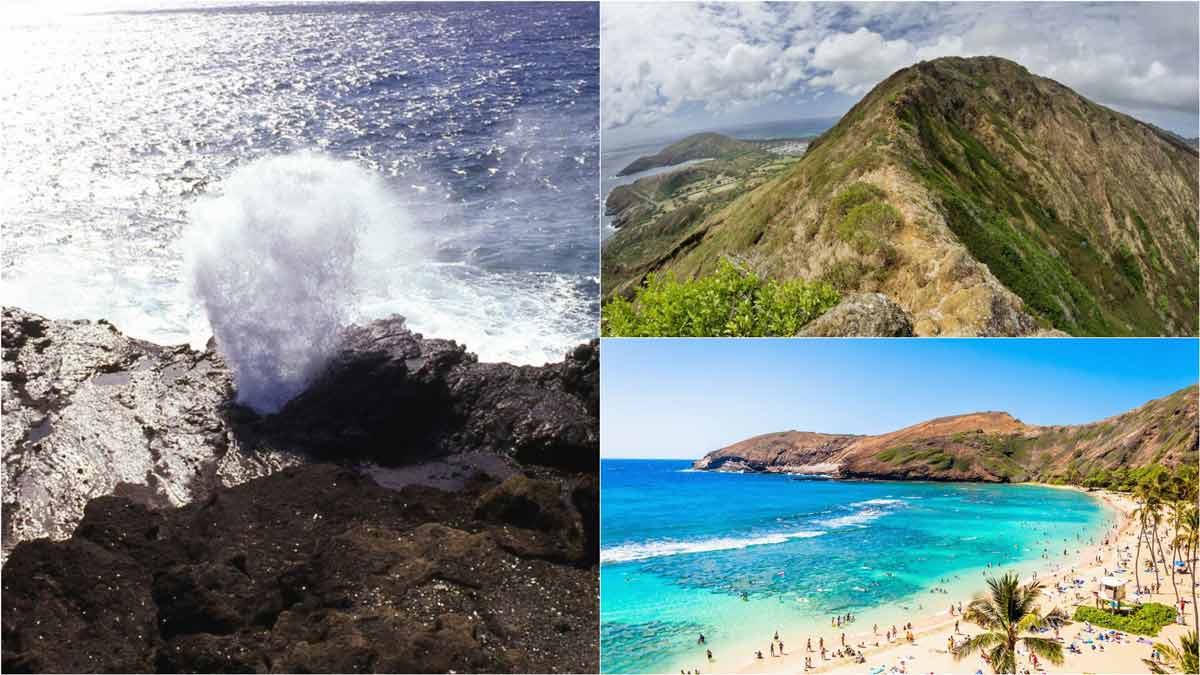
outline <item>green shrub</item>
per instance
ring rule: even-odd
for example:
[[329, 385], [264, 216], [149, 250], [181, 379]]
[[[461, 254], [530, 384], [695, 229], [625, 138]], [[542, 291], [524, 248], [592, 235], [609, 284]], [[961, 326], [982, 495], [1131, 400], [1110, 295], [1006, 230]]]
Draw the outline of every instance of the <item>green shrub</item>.
[[828, 268], [821, 278], [825, 282], [840, 290], [852, 290], [858, 288], [861, 282], [870, 272], [860, 259], [839, 260]]
[[830, 204], [832, 211], [839, 218], [845, 217], [849, 211], [855, 207], [874, 201], [882, 200], [886, 195], [884, 191], [873, 184], [862, 182], [856, 182], [849, 185], [836, 195]]
[[722, 261], [717, 272], [712, 275], [689, 281], [679, 281], [671, 274], [650, 274], [644, 286], [638, 289], [632, 302], [620, 297], [615, 298], [603, 308], [604, 336], [623, 337], [791, 336], [797, 334], [803, 326], [835, 305], [840, 297], [829, 284], [818, 282], [765, 280], [754, 274], [744, 272], [727, 261]]
[[886, 240], [901, 224], [901, 215], [897, 209], [889, 204], [878, 201], [872, 201], [852, 207], [836, 226], [836, 232], [840, 240], [850, 243], [859, 254], [870, 255], [881, 250], [886, 251], [891, 248]]
[[1087, 621], [1097, 626], [1148, 636], [1155, 636], [1165, 626], [1174, 623], [1175, 613], [1172, 607], [1158, 603], [1145, 603], [1128, 616], [1118, 615], [1108, 611], [1088, 606], [1077, 607], [1073, 617], [1075, 621]]
[[1114, 263], [1119, 271], [1129, 282], [1133, 287], [1139, 290], [1143, 290], [1145, 285], [1143, 277], [1135, 255], [1128, 247], [1122, 245], [1114, 255]]

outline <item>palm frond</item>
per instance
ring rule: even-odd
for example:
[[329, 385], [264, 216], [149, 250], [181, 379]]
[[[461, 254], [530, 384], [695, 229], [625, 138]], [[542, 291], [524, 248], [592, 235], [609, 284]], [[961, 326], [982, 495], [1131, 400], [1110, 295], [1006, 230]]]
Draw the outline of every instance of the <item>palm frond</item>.
[[1004, 635], [1000, 633], [990, 632], [985, 632], [970, 638], [951, 651], [952, 655], [956, 661], [964, 658], [978, 651], [992, 648], [999, 644], [1003, 644], [1004, 640]]
[[1008, 647], [1006, 643], [1002, 642], [990, 650], [989, 654], [989, 658], [992, 668], [995, 673], [1016, 673], [1017, 668], [1016, 655], [1014, 651]]
[[1064, 662], [1064, 658], [1062, 644], [1052, 639], [1036, 637], [1023, 637], [1022, 641], [1028, 649], [1032, 652], [1056, 665], [1060, 665]]

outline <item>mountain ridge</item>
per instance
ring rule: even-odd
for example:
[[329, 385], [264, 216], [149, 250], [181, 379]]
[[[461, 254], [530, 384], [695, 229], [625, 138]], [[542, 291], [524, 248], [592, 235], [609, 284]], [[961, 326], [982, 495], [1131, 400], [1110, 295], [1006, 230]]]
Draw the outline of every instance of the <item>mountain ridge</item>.
[[1090, 101], [1062, 85], [999, 57], [946, 57], [900, 69], [860, 100], [834, 127], [813, 141], [800, 161], [728, 201], [706, 203], [700, 213], [666, 213], [615, 234], [606, 245], [604, 292], [629, 297], [650, 273], [669, 272], [686, 279], [710, 274], [725, 257], [745, 261], [764, 276], [828, 281], [840, 290], [886, 293], [913, 315], [916, 335], [1018, 336], [1051, 329], [1078, 335], [1196, 335], [1199, 314], [1196, 211], [1200, 165], [1196, 149], [1172, 134]]
[[1077, 425], [1030, 425], [1005, 412], [987, 411], [935, 418], [877, 435], [828, 434], [803, 431], [775, 432], [754, 436], [711, 452], [692, 463], [699, 470], [826, 474], [843, 478], [1001, 482], [1029, 481], [1078, 483], [1098, 473], [1137, 469], [1153, 465], [1173, 466], [1196, 461], [1200, 439], [1197, 385], [1192, 385], [1127, 411], [1101, 420]]

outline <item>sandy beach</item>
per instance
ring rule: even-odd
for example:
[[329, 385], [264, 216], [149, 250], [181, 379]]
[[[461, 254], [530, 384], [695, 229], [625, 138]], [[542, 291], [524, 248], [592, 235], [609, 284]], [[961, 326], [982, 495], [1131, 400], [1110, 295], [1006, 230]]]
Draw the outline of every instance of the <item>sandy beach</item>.
[[[949, 594], [937, 596], [938, 612], [910, 616], [914, 641], [906, 642], [901, 624], [898, 637], [889, 643], [884, 632], [892, 626], [880, 625], [876, 636], [869, 620], [857, 620], [840, 628], [830, 627], [817, 633], [780, 626], [780, 637], [786, 647], [782, 654], [771, 655], [772, 636], [764, 635], [760, 647], [764, 658], [756, 659], [754, 654], [724, 655], [722, 659], [699, 667], [701, 672], [890, 673], [991, 673], [991, 667], [976, 654], [956, 662], [947, 649], [950, 638], [962, 640], [981, 631], [978, 626], [961, 620], [955, 633], [955, 618], [949, 611], [951, 604], [966, 607], [974, 596]], [[1105, 534], [1110, 540], [1049, 559], [1036, 575], [1046, 588], [1040, 607], [1043, 613], [1056, 606], [1071, 615], [1077, 605], [1093, 603], [1092, 591], [1100, 577], [1125, 562], [1126, 577], [1133, 580], [1132, 561], [1136, 543], [1137, 527], [1130, 515], [1136, 507], [1130, 495], [1101, 491], [1091, 493], [1118, 513], [1118, 524]], [[1083, 650], [1080, 654], [1065, 652], [1065, 661], [1060, 667], [1041, 661], [1036, 669], [1024, 654], [1019, 661], [1021, 672], [1046, 673], [1132, 673], [1149, 672], [1142, 659], [1151, 657], [1151, 641], [1173, 640], [1177, 645], [1180, 637], [1191, 628], [1175, 624], [1166, 627], [1152, 640], [1129, 634], [1122, 642], [1105, 642], [1102, 651], [1083, 641], [1096, 636], [1085, 632], [1084, 624], [1073, 622], [1059, 630], [1064, 646], [1074, 643]], [[1168, 578], [1164, 576], [1159, 594], [1142, 594], [1141, 601], [1174, 605], [1174, 594]], [[857, 663], [851, 658], [832, 658], [845, 632], [846, 643], [864, 654], [866, 663]], [[1192, 575], [1177, 575], [1180, 593], [1190, 600]], [[830, 656], [823, 660], [816, 647], [822, 637]], [[1141, 573], [1142, 584], [1153, 584], [1153, 573]], [[986, 587], [982, 576], [972, 593], [982, 594]], [[807, 653], [805, 643], [810, 637], [815, 651]], [[1084, 579], [1083, 586], [1069, 586], [1074, 579]], [[809, 657], [814, 667], [805, 671], [805, 657]], [[1063, 593], [1055, 588], [1064, 583]], [[1142, 561], [1148, 556], [1143, 548]]]

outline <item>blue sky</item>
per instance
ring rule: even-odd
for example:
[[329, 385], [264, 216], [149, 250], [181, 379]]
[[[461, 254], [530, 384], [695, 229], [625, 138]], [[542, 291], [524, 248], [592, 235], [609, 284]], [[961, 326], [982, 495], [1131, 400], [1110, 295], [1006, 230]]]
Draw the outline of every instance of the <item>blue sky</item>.
[[1003, 410], [1031, 424], [1076, 424], [1115, 415], [1197, 382], [1200, 354], [1195, 339], [924, 339], [909, 340], [811, 339], [755, 340], [605, 339], [601, 358], [601, 455], [608, 458], [631, 457], [692, 458], [756, 434], [792, 429], [837, 433], [879, 434], [935, 417], [987, 410]]
[[776, 3], [608, 3], [601, 4], [602, 100], [606, 145], [619, 147], [672, 134], [765, 121], [841, 115], [875, 85], [900, 68], [940, 56], [997, 55], [1019, 62], [1034, 73], [1055, 79], [1095, 101], [1189, 137], [1197, 135], [1200, 29], [1200, 6], [1195, 2], [1101, 3], [1005, 2], [938, 3], [922, 2], [848, 3], [826, 2]]

